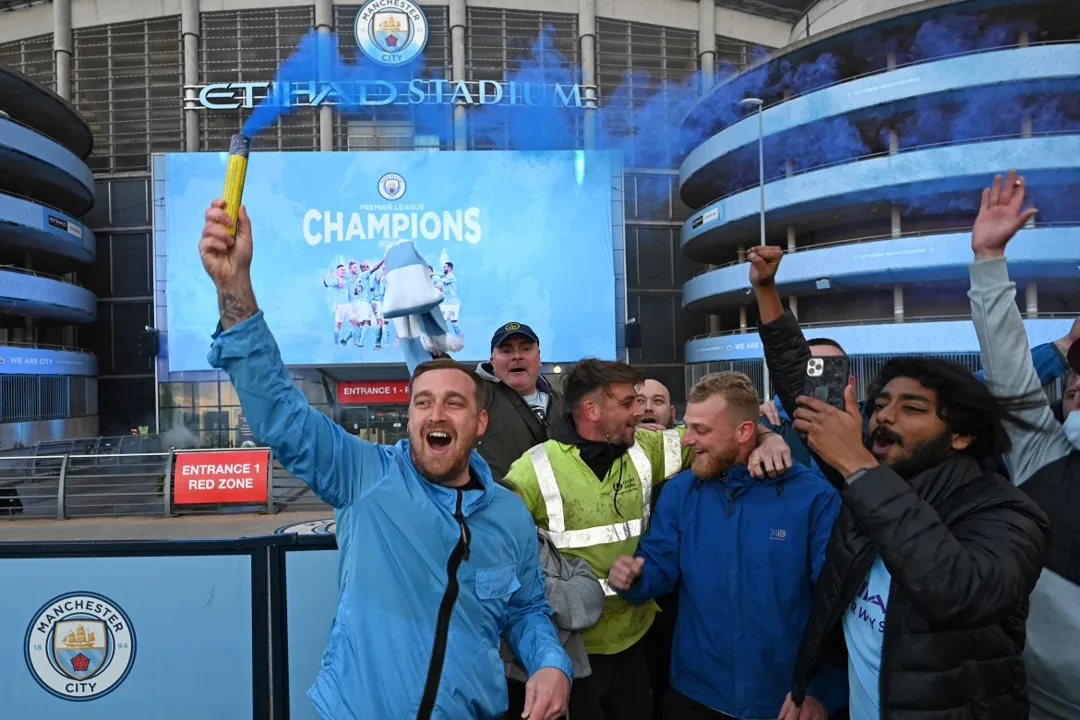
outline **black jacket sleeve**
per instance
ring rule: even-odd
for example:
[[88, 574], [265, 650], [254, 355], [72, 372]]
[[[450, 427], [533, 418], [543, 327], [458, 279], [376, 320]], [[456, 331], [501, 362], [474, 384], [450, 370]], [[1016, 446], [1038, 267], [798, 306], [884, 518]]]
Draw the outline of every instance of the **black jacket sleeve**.
[[914, 487], [887, 466], [878, 466], [857, 477], [843, 492], [843, 501], [878, 550], [895, 583], [899, 583], [917, 610], [928, 620], [955, 628], [977, 627], [1000, 622], [1013, 613], [1030, 594], [1042, 570], [1049, 529], [1048, 519], [1031, 499], [998, 477], [984, 476], [975, 482], [977, 497], [968, 497], [959, 521], [947, 527], [936, 510], [918, 495]]
[[788, 413], [793, 413], [796, 407], [796, 398], [802, 391], [806, 365], [811, 356], [811, 352], [795, 316], [789, 310], [775, 320], [759, 327], [759, 334], [764, 350], [765, 358], [774, 386], [783, 406]]
[[[797, 320], [789, 309], [784, 314], [772, 322], [759, 326], [759, 335], [761, 339], [768, 369], [777, 393], [785, 410], [792, 416], [797, 408], [796, 399], [802, 392], [807, 364], [812, 354]], [[799, 437], [828, 481], [839, 490], [843, 488], [844, 480], [840, 473], [824, 462], [811, 450], [805, 436], [800, 433]]]

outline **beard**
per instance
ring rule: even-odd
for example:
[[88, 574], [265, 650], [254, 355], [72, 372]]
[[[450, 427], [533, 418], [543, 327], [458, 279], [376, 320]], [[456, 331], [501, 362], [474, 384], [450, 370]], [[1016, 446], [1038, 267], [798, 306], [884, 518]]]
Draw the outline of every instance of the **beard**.
[[692, 472], [697, 479], [708, 479], [718, 477], [733, 467], [738, 457], [738, 449], [729, 451], [707, 452], [694, 456], [691, 467]]
[[[917, 443], [903, 456], [897, 460], [886, 464], [906, 481], [945, 462], [952, 454], [951, 434], [946, 428], [937, 437]], [[891, 441], [899, 448], [904, 448], [902, 437], [883, 426], [878, 426], [864, 441], [865, 446], [872, 450], [875, 441], [879, 439]]]
[[426, 480], [432, 483], [447, 486], [460, 479], [467, 471], [473, 443], [476, 437], [468, 438], [455, 437], [448, 452], [440, 456], [427, 452], [427, 435], [430, 429], [426, 427], [416, 438], [410, 436], [410, 457], [419, 474]]

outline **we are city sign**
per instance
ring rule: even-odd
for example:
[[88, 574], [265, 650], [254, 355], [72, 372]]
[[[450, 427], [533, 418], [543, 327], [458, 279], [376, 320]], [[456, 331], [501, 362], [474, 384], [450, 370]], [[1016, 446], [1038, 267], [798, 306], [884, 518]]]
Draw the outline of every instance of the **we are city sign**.
[[[299, 78], [291, 71], [287, 80], [216, 83], [194, 88], [198, 91], [185, 96], [185, 109], [236, 110], [242, 108], [249, 109], [263, 103], [283, 108], [337, 105], [352, 107], [429, 104], [550, 106], [572, 108], [583, 107], [582, 88], [576, 84], [482, 81], [455, 81], [423, 78], [355, 79], [354, 69], [327, 62], [325, 49], [320, 49], [318, 57], [307, 57], [300, 48], [287, 62], [291, 69], [311, 67]], [[423, 10], [413, 0], [369, 0], [357, 13], [353, 28], [358, 49], [371, 63], [388, 68], [400, 67], [422, 55], [429, 36], [429, 25]], [[339, 72], [327, 72], [327, 67], [335, 67]]]

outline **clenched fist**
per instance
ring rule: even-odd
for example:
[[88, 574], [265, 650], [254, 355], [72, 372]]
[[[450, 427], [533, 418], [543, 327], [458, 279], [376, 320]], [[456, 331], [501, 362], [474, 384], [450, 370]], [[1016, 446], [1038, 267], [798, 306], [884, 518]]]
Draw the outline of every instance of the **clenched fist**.
[[780, 247], [769, 245], [752, 247], [748, 252], [747, 258], [751, 265], [750, 274], [750, 283], [756, 287], [767, 287], [775, 284], [775, 276], [784, 253]]
[[225, 201], [217, 197], [205, 213], [205, 223], [199, 245], [199, 250], [204, 268], [219, 290], [235, 285], [238, 281], [248, 284], [253, 252], [251, 225], [245, 207], [241, 206], [238, 213], [236, 233], [234, 237], [227, 229], [232, 220], [225, 210]]
[[622, 591], [628, 590], [637, 580], [641, 575], [644, 564], [644, 557], [620, 556], [613, 564], [609, 572], [608, 582], [611, 588]]

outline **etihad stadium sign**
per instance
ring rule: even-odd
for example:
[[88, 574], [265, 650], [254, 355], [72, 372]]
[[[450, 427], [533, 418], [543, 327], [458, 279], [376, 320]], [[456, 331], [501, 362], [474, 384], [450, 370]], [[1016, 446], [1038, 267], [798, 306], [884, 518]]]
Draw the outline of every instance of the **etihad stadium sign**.
[[[397, 81], [336, 78], [332, 80], [316, 78], [308, 79], [301, 75], [301, 82], [239, 82], [219, 83], [185, 89], [184, 109], [232, 110], [249, 109], [264, 103], [281, 108], [331, 106], [351, 108], [397, 105], [496, 105], [577, 108], [595, 104], [595, 92], [583, 103], [581, 86], [576, 84], [480, 81], [415, 78]], [[357, 13], [354, 24], [357, 47], [371, 62], [386, 67], [403, 66], [419, 57], [428, 43], [429, 25], [422, 8], [413, 0], [368, 0]]]
[[416, 79], [396, 82], [377, 80], [352, 82], [316, 81], [279, 83], [267, 82], [238, 82], [210, 84], [196, 88], [198, 92], [184, 100], [185, 109], [231, 110], [250, 109], [264, 102], [283, 108], [320, 106], [371, 107], [394, 105], [479, 105], [540, 106], [567, 108], [584, 108], [581, 86], [576, 84], [545, 84], [521, 82], [475, 81], [450, 81], [442, 79]]

